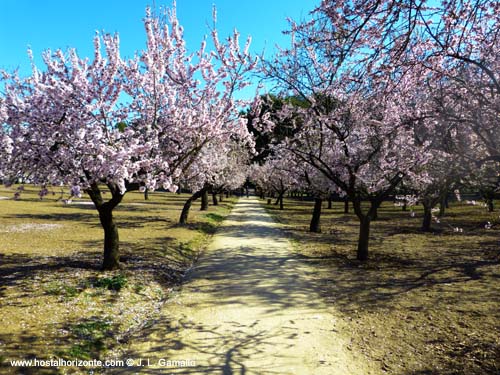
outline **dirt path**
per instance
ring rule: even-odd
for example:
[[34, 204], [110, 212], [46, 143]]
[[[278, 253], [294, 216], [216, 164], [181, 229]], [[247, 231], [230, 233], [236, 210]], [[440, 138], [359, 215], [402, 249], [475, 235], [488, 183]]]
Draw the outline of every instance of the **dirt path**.
[[[242, 198], [224, 223], [207, 252], [182, 289], [165, 307], [161, 319], [138, 338], [132, 338], [129, 350], [125, 356], [145, 365], [148, 358], [150, 366], [140, 368], [116, 369], [112, 373], [231, 374], [350, 374], [374, 374], [371, 365], [347, 349], [349, 338], [340, 332], [334, 309], [323, 301], [316, 292], [319, 288], [313, 267], [304, 264], [291, 253], [290, 245], [279, 228], [255, 198]], [[164, 367], [160, 359], [195, 361], [196, 367], [173, 368]]]

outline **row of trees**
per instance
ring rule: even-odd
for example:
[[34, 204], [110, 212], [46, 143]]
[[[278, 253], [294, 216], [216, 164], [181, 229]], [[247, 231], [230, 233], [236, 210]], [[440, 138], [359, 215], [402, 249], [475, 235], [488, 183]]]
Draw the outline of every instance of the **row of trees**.
[[[234, 98], [234, 94], [249, 84], [248, 75], [256, 66], [257, 60], [249, 55], [250, 38], [241, 49], [237, 31], [222, 42], [219, 38], [214, 24], [209, 41], [201, 41], [199, 49], [193, 53], [188, 51], [174, 8], [162, 14], [155, 14], [148, 8], [143, 22], [147, 39], [146, 48], [127, 60], [120, 58], [118, 35], [96, 35], [94, 39], [94, 55], [92, 60], [78, 56], [76, 49], [48, 51], [43, 54], [44, 70], [36, 67], [31, 51], [32, 73], [29, 77], [20, 77], [15, 73], [3, 72], [4, 91], [0, 99], [1, 149], [0, 176], [7, 180], [21, 177], [41, 186], [62, 185], [76, 186], [89, 195], [97, 210], [104, 232], [104, 248], [103, 269], [119, 268], [119, 243], [117, 226], [113, 218], [113, 212], [128, 191], [139, 190], [152, 191], [160, 187], [174, 192], [180, 187], [194, 190], [231, 188], [243, 183], [246, 178], [245, 169], [240, 167], [253, 144], [239, 110], [245, 104]], [[103, 186], [112, 194], [110, 200], [103, 197]], [[187, 220], [187, 212], [180, 220]]]
[[[252, 127], [273, 140], [271, 150], [264, 164], [256, 168], [256, 182], [263, 188], [281, 195], [290, 188], [306, 190], [316, 197], [316, 207], [321, 199], [335, 193], [348, 198], [360, 223], [357, 259], [367, 260], [370, 225], [381, 203], [391, 195], [401, 193], [413, 195], [423, 204], [425, 212], [423, 228], [429, 230], [433, 207], [459, 184], [474, 186], [491, 202], [498, 185], [500, 154], [499, 144], [500, 94], [500, 5], [497, 1], [479, 0], [447, 0], [438, 5], [434, 1], [416, 0], [324, 0], [313, 12], [311, 19], [301, 23], [290, 22], [291, 47], [281, 50], [275, 60], [264, 63], [265, 75], [276, 82], [279, 91], [278, 98], [267, 98], [262, 108], [268, 109], [252, 117]], [[268, 104], [277, 100], [279, 104]]]
[[[321, 200], [334, 194], [350, 200], [360, 225], [357, 258], [367, 260], [370, 226], [381, 203], [392, 194], [414, 195], [423, 203], [428, 227], [432, 208], [460, 183], [470, 185], [491, 199], [498, 185], [500, 97], [499, 3], [492, 0], [443, 0], [441, 4], [428, 0], [323, 0], [306, 21], [290, 23], [291, 47], [280, 49], [275, 58], [260, 64], [248, 53], [250, 40], [240, 49], [237, 32], [221, 43], [214, 26], [209, 44], [204, 40], [197, 52], [188, 53], [174, 9], [163, 18], [147, 12], [144, 23], [147, 37], [147, 48], [125, 62], [119, 55], [118, 36], [96, 35], [94, 60], [81, 59], [74, 50], [44, 53], [45, 70], [41, 71], [33, 64], [32, 76], [24, 78], [4, 72], [5, 92], [0, 98], [1, 143], [0, 174], [26, 177], [38, 184], [64, 184], [81, 187], [95, 203], [105, 233], [104, 268], [109, 269], [119, 266], [118, 233], [111, 214], [128, 190], [163, 188], [174, 191], [181, 185], [194, 191], [181, 220], [185, 222], [190, 203], [210, 189], [215, 192], [240, 186], [248, 176], [260, 186], [275, 191], [280, 202], [289, 189], [307, 191], [316, 197], [316, 206], [321, 208]], [[240, 111], [247, 104], [234, 99], [235, 92], [249, 84], [249, 73], [257, 69], [276, 85], [277, 96], [258, 97], [243, 117]], [[111, 200], [104, 201], [100, 188], [104, 184], [111, 192]], [[317, 230], [320, 216], [310, 226]], [[249, 168], [250, 157], [256, 163]], [[254, 143], [259, 153], [253, 155]]]

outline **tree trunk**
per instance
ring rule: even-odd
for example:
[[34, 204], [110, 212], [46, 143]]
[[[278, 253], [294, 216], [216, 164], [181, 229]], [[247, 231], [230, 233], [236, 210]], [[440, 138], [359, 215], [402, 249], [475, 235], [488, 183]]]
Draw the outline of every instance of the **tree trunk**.
[[189, 213], [192, 203], [203, 195], [205, 189], [204, 188], [199, 191], [195, 192], [185, 203], [182, 210], [179, 220], [179, 224], [183, 225], [187, 223]]
[[426, 232], [430, 232], [431, 231], [432, 213], [432, 207], [425, 203], [425, 202], [423, 203], [424, 209], [424, 216], [422, 226], [422, 231]]
[[370, 215], [366, 215], [360, 219], [360, 226], [358, 243], [357, 254], [357, 259], [360, 261], [366, 261], [368, 258], [368, 250], [369, 240], [370, 226], [371, 220]]
[[332, 199], [330, 196], [328, 199], [328, 207], [326, 208], [331, 209], [332, 209]]
[[319, 233], [321, 232], [320, 221], [322, 206], [322, 202], [324, 201], [320, 198], [316, 198], [314, 206], [313, 213], [310, 224], [310, 232]]
[[285, 192], [285, 191], [281, 192], [280, 192], [274, 204], [274, 205], [278, 205], [279, 203], [280, 207], [280, 210], [283, 210], [283, 199]]
[[347, 197], [344, 200], [344, 212], [345, 214], [349, 213], [349, 201]]
[[407, 203], [406, 198], [403, 202], [402, 209], [402, 211], [407, 211]]
[[357, 252], [357, 259], [360, 261], [366, 261], [368, 258], [368, 251], [370, 228], [371, 221], [380, 205], [383, 202], [379, 201], [371, 201], [371, 205], [369, 210], [367, 214], [363, 213], [361, 205], [362, 205], [361, 199], [354, 196], [351, 200], [353, 205], [354, 211], [359, 220], [360, 224], [358, 243]]
[[223, 194], [222, 192], [219, 196], [219, 202], [223, 202]]
[[205, 188], [201, 196], [201, 206], [200, 210], [203, 211], [209, 210], [208, 209], [209, 205], [208, 190], [206, 189]]
[[488, 212], [493, 212], [494, 210], [494, 203], [493, 198], [487, 198], [487, 202]]
[[445, 214], [445, 204], [442, 200], [439, 204], [439, 211], [438, 215], [439, 217], [443, 217]]
[[149, 200], [149, 190], [146, 188], [144, 191], [144, 200]]
[[104, 230], [104, 255], [102, 267], [103, 270], [111, 270], [116, 269], [121, 267], [119, 261], [120, 257], [119, 246], [119, 240], [118, 229], [113, 219], [112, 209], [105, 205], [99, 209], [99, 216], [101, 224]]
[[447, 192], [442, 194], [441, 194], [440, 198], [439, 207], [439, 217], [443, 217], [445, 214], [445, 209], [448, 208], [447, 201]]
[[102, 269], [105, 270], [111, 270], [120, 268], [120, 262], [119, 241], [118, 228], [113, 219], [113, 209], [122, 201], [123, 196], [117, 186], [109, 182], [108, 187], [112, 195], [111, 199], [105, 203], [102, 197], [102, 194], [97, 184], [92, 184], [90, 188], [86, 190], [99, 213], [99, 217], [101, 225], [104, 231], [104, 245]]
[[214, 206], [217, 206], [218, 204], [217, 194], [216, 193], [212, 193], [212, 202]]

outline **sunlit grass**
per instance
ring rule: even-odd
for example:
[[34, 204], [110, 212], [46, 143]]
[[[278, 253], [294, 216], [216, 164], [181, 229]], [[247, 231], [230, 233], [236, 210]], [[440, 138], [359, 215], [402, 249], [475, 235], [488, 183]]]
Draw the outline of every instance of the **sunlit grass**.
[[[183, 204], [189, 195], [158, 192], [150, 193], [147, 202], [139, 192], [127, 193], [114, 215], [119, 228], [121, 257], [124, 269], [110, 272], [100, 272], [103, 244], [103, 231], [100, 225], [97, 212], [88, 198], [74, 199], [71, 205], [63, 203], [58, 188], [41, 201], [38, 196], [38, 188], [27, 185], [19, 200], [0, 199], [0, 343], [0, 373], [17, 373], [8, 364], [8, 360], [35, 357], [40, 359], [61, 356], [65, 358], [102, 359], [107, 356], [113, 356], [127, 337], [152, 321], [162, 305], [207, 244], [217, 227], [229, 212], [235, 200], [230, 198], [216, 206], [210, 206], [209, 211], [200, 211], [198, 201], [192, 207], [188, 225], [180, 227], [177, 223]], [[0, 187], [0, 197], [12, 198], [16, 190], [15, 186], [11, 188]], [[68, 198], [67, 192], [62, 198]]]

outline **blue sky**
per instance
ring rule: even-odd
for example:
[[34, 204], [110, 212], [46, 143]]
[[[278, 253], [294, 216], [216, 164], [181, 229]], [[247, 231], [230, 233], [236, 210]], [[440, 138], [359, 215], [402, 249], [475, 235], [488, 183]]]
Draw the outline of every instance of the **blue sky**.
[[[142, 22], [145, 6], [153, 4], [152, 0], [0, 0], [0, 69], [12, 70], [18, 68], [21, 74], [30, 74], [30, 64], [26, 52], [28, 46], [32, 47], [37, 66], [43, 66], [41, 60], [41, 52], [48, 48], [53, 50], [60, 48], [75, 47], [80, 55], [92, 57], [92, 40], [96, 30], [120, 34], [122, 57], [131, 57], [135, 51], [143, 49], [145, 37]], [[308, 13], [320, 0], [177, 0], [177, 11], [180, 22], [184, 27], [188, 48], [198, 49], [203, 36], [208, 33], [207, 24], [211, 24], [212, 4], [216, 5], [218, 13], [217, 27], [220, 37], [226, 36], [236, 27], [241, 33], [241, 43], [243, 44], [247, 35], [251, 35], [253, 40], [251, 50], [255, 53], [266, 49], [266, 56], [271, 56], [275, 44], [287, 45], [288, 37], [282, 35], [281, 31], [288, 28], [286, 17], [297, 19], [307, 18]], [[154, 0], [156, 7], [172, 5], [171, 1]]]

